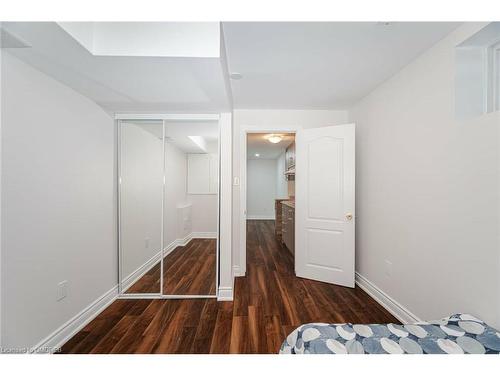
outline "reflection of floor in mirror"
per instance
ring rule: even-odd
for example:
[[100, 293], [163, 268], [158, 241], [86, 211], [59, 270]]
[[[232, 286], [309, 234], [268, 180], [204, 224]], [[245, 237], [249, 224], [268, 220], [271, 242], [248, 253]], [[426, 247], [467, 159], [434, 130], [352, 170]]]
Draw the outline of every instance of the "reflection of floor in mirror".
[[[215, 295], [215, 279], [216, 271], [215, 267], [216, 259], [216, 239], [193, 239], [185, 246], [178, 247], [164, 258], [164, 290], [163, 294], [188, 295]], [[160, 264], [158, 263], [127, 290], [126, 293], [158, 293], [160, 286]]]

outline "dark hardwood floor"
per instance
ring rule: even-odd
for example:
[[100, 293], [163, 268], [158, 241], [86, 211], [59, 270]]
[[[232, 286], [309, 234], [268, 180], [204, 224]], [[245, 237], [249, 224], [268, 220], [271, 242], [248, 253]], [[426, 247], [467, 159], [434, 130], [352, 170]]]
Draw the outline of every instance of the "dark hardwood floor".
[[[163, 294], [180, 295], [216, 295], [216, 285], [215, 281], [216, 273], [216, 239], [193, 239], [185, 246], [178, 247], [164, 258], [164, 279]], [[152, 268], [127, 290], [126, 293], [158, 293], [160, 289], [160, 265], [159, 263]]]
[[352, 289], [294, 277], [293, 256], [274, 239], [274, 221], [248, 221], [247, 275], [236, 279], [234, 302], [218, 302], [214, 299], [190, 300], [117, 300], [63, 346], [62, 353], [276, 353], [285, 337], [296, 327], [306, 322], [398, 323], [397, 319], [390, 314], [358, 287]]

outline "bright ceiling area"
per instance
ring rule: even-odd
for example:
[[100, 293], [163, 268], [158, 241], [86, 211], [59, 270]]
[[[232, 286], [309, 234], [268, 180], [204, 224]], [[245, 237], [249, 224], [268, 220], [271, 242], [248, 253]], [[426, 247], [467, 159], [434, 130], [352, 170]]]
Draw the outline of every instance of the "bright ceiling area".
[[3, 47], [13, 55], [89, 98], [110, 113], [180, 112], [189, 113], [218, 113], [235, 109], [347, 109], [458, 26], [458, 23], [421, 23], [331, 22], [325, 23], [297, 22], [250, 22], [198, 23], [158, 22], [154, 23], [108, 22], [57, 23], [53, 22], [3, 22], [2, 31]]
[[[55, 22], [4, 22], [1, 27], [28, 44], [28, 48], [8, 48], [10, 53], [89, 98], [109, 112], [199, 112], [214, 113], [230, 110], [231, 106], [227, 88], [227, 73], [224, 73], [220, 57], [138, 56], [123, 56], [123, 50], [116, 56], [96, 56]], [[174, 34], [172, 38], [182, 38], [182, 34]], [[158, 55], [166, 55], [164, 48]], [[219, 33], [217, 33], [217, 44], [219, 44]], [[150, 47], [148, 55], [153, 54]]]
[[223, 28], [228, 58], [229, 71], [240, 73], [243, 79], [231, 81], [234, 108], [252, 109], [346, 109], [367, 94], [457, 27], [460, 23], [404, 22], [389, 23], [361, 22], [224, 22]]
[[218, 22], [57, 22], [60, 26], [92, 54], [98, 56], [134, 56], [167, 57], [213, 57], [218, 58], [220, 54], [220, 26]]
[[[165, 126], [165, 141], [174, 145], [185, 153], [217, 153], [218, 147], [218, 135], [219, 129], [217, 121], [166, 121]], [[128, 124], [133, 124], [152, 134], [156, 137], [161, 140], [163, 136], [163, 125], [162, 121], [156, 120], [121, 120], [125, 127]]]
[[[287, 147], [294, 141], [295, 135], [288, 133], [271, 134], [269, 133], [249, 133], [247, 137], [247, 159], [274, 159], [278, 158], [280, 154], [284, 152]], [[277, 136], [281, 140], [277, 143], [273, 143], [269, 141], [270, 136]]]

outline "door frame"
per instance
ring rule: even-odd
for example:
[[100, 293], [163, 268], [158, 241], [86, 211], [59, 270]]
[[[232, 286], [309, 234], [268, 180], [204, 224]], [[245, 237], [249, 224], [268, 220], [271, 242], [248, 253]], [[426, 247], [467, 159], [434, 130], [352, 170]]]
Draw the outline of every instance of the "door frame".
[[[218, 114], [171, 114], [165, 113], [161, 114], [141, 113], [143, 114], [127, 113], [116, 113], [114, 117], [115, 129], [115, 146], [116, 151], [115, 158], [116, 210], [117, 250], [117, 277], [118, 275], [117, 285], [118, 299], [180, 299], [219, 298], [220, 278], [219, 280], [220, 264], [220, 248], [221, 240], [220, 236], [221, 208], [221, 192], [222, 188], [221, 183], [222, 178], [221, 173], [221, 143], [222, 138], [221, 129], [221, 116]], [[162, 144], [163, 154], [163, 182], [161, 230], [160, 269], [160, 289], [159, 293], [125, 293], [122, 289], [122, 259], [121, 236], [121, 176], [120, 172], [121, 162], [121, 124], [122, 120], [157, 120], [162, 121], [164, 138], [166, 122], [171, 121], [217, 121], [218, 131], [218, 183], [217, 206], [216, 269], [215, 278], [216, 290], [214, 295], [168, 295], [163, 293], [163, 284], [164, 238], [164, 210], [165, 188], [166, 184], [165, 177], [166, 168], [165, 151], [165, 143], [164, 139]]]
[[233, 266], [233, 272], [236, 277], [241, 277], [246, 275], [247, 264], [247, 260], [246, 256], [247, 252], [246, 244], [247, 216], [247, 206], [247, 140], [248, 134], [257, 133], [291, 133], [295, 134], [298, 130], [304, 129], [301, 125], [290, 126], [292, 125], [281, 126], [279, 125], [266, 127], [252, 126], [243, 126], [240, 127], [239, 142], [240, 150], [239, 155], [240, 179], [239, 183], [240, 187], [239, 202], [239, 226], [238, 230], [239, 234], [239, 262]]

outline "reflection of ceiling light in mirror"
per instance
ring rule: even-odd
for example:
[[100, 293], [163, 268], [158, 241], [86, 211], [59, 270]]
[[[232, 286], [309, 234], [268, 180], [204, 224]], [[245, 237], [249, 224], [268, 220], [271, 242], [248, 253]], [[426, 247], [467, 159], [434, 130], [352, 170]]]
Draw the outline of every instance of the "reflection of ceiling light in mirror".
[[205, 139], [201, 136], [188, 136], [188, 137], [201, 151], [206, 152], [207, 152], [207, 143]]
[[274, 144], [279, 143], [282, 139], [282, 137], [281, 136], [272, 134], [272, 135], [267, 138], [269, 142], [274, 143]]
[[261, 155], [257, 153], [256, 152], [255, 157], [259, 157]]

